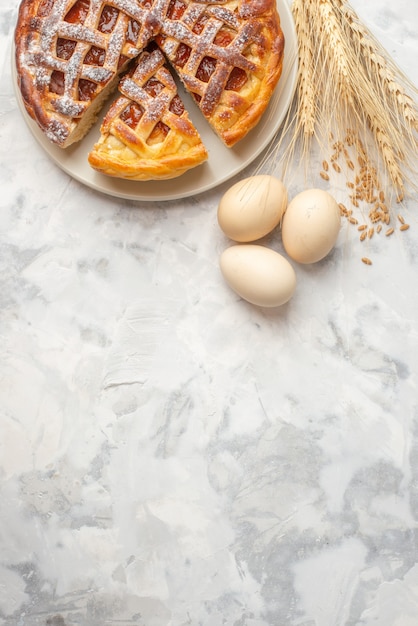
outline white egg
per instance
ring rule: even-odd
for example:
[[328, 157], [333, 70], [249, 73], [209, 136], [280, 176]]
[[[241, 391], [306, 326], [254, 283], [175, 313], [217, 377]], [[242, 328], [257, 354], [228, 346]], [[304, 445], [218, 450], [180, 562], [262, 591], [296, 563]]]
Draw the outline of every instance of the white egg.
[[257, 175], [242, 180], [230, 187], [221, 199], [218, 208], [218, 223], [225, 234], [231, 239], [238, 242], [250, 242], [262, 238], [273, 230], [280, 222], [287, 205], [287, 190], [281, 181], [271, 175]]
[[254, 244], [242, 244], [229, 247], [222, 254], [220, 260], [220, 267], [224, 278], [228, 284], [237, 294], [250, 303], [263, 307], [277, 307], [290, 300], [295, 290], [296, 284], [296, 277], [295, 272], [288, 260], [270, 248]]
[[288, 206], [282, 222], [282, 240], [286, 253], [294, 260], [303, 264], [314, 263], [324, 258], [334, 247], [340, 230], [341, 222], [340, 209], [335, 199], [326, 191], [319, 189], [309, 189], [300, 193], [292, 199]]

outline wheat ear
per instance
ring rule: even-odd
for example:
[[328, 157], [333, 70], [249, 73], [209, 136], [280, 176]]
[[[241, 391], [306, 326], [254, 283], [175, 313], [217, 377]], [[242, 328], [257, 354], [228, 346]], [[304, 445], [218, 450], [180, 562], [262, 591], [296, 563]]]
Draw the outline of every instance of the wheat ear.
[[393, 60], [377, 39], [373, 35], [369, 29], [359, 20], [358, 16], [351, 6], [343, 0], [334, 0], [336, 8], [338, 8], [337, 15], [344, 29], [351, 40], [367, 70], [370, 77], [374, 82], [384, 100], [390, 99], [389, 103], [394, 110], [394, 120], [399, 122], [409, 131], [418, 131], [418, 109], [414, 99], [406, 92], [417, 93], [416, 89]]
[[308, 151], [310, 140], [315, 135], [316, 117], [316, 101], [317, 97], [314, 78], [315, 72], [314, 54], [312, 46], [312, 34], [310, 31], [309, 17], [306, 10], [306, 2], [303, 0], [295, 0], [293, 6], [293, 13], [295, 22], [295, 26], [299, 45], [299, 56], [297, 86], [297, 116], [303, 137], [304, 150]]

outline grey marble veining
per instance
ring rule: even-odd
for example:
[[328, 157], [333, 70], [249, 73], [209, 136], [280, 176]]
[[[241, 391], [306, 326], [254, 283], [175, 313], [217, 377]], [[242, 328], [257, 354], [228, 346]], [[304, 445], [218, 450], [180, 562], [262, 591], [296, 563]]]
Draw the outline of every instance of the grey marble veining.
[[[344, 225], [336, 249], [323, 261], [313, 266], [297, 267], [297, 290], [291, 302], [276, 310], [261, 310], [242, 301], [225, 286], [218, 268], [219, 255], [227, 243], [216, 222], [216, 206], [226, 185], [194, 198], [158, 203], [134, 203], [99, 194], [71, 179], [51, 162], [22, 123], [12, 85], [10, 54], [18, 0], [1, 7], [0, 178], [0, 626], [418, 626], [418, 377], [417, 200], [409, 200], [404, 209], [411, 230], [390, 238], [371, 239], [367, 249], [374, 262], [370, 269], [358, 261], [364, 250], [353, 230]], [[415, 0], [354, 2], [352, 4], [410, 78], [417, 83], [418, 38]]]

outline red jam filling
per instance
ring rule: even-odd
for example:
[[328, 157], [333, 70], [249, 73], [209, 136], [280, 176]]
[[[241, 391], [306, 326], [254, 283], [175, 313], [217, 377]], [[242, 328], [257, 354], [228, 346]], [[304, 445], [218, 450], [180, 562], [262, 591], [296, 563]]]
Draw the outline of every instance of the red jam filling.
[[182, 101], [178, 95], [176, 95], [172, 100], [170, 104], [169, 110], [174, 114], [178, 116], [182, 115], [184, 111], [184, 106]]
[[111, 33], [115, 27], [119, 13], [118, 9], [108, 5], [105, 5], [102, 12], [99, 20], [98, 27], [99, 32], [106, 33]]
[[199, 34], [203, 31], [205, 23], [209, 20], [207, 19], [209, 19], [207, 15], [203, 14], [203, 15], [199, 17], [199, 18], [194, 25], [192, 31], [197, 34]]
[[105, 59], [106, 53], [104, 49], [94, 46], [92, 46], [85, 56], [84, 61], [85, 65], [103, 66]]
[[95, 92], [97, 88], [97, 84], [91, 81], [84, 79], [80, 79], [78, 85], [78, 97], [80, 101], [87, 101], [93, 98]]
[[196, 77], [203, 82], [208, 83], [210, 78], [214, 71], [216, 66], [216, 59], [211, 57], [205, 56], [200, 63], [196, 73]]
[[155, 126], [148, 138], [147, 143], [150, 144], [162, 142], [167, 135], [169, 131], [169, 127], [165, 124], [163, 122], [159, 121]]
[[128, 23], [126, 37], [127, 42], [128, 42], [134, 45], [137, 43], [139, 33], [140, 29], [140, 26], [136, 20], [130, 19]]
[[187, 45], [183, 43], [180, 43], [176, 51], [176, 54], [174, 60], [174, 64], [182, 68], [186, 63], [189, 57], [191, 52], [191, 48]]
[[176, 20], [180, 19], [186, 9], [186, 4], [180, 0], [171, 0], [167, 12], [167, 16], [169, 19]]
[[145, 91], [154, 97], [160, 93], [164, 88], [164, 85], [154, 77], [152, 77], [145, 83], [144, 87]]
[[219, 30], [214, 39], [214, 44], [219, 46], [221, 47], [225, 47], [229, 45], [232, 41], [234, 37], [233, 38], [233, 34], [229, 31], [223, 30]]
[[50, 92], [54, 93], [61, 96], [64, 92], [64, 72], [54, 70], [51, 74], [50, 82], [49, 86]]
[[76, 42], [68, 39], [58, 38], [56, 46], [56, 51], [57, 57], [66, 60], [70, 59], [74, 51], [76, 46]]
[[131, 103], [124, 109], [120, 115], [120, 119], [131, 128], [135, 129], [144, 112], [141, 106], [135, 103]]
[[90, 6], [90, 0], [77, 0], [76, 2], [68, 12], [63, 20], [71, 23], [76, 23], [83, 24], [87, 16]]
[[226, 84], [226, 90], [239, 91], [247, 81], [247, 75], [245, 71], [240, 68], [234, 67], [230, 75]]

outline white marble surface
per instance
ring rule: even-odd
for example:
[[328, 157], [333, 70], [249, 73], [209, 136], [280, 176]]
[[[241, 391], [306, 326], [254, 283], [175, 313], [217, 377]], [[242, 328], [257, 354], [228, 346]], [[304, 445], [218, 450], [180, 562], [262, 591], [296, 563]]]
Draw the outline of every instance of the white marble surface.
[[[370, 241], [368, 252], [375, 262], [368, 268], [358, 260], [364, 251], [355, 231], [344, 225], [335, 251], [324, 261], [312, 267], [297, 267], [298, 288], [291, 302], [278, 310], [260, 310], [241, 301], [223, 284], [217, 258], [227, 244], [216, 223], [216, 205], [225, 186], [202, 196], [166, 203], [137, 203], [103, 196], [73, 181], [48, 159], [22, 123], [13, 91], [10, 67], [10, 48], [18, 0], [1, 4], [0, 218], [1, 306], [0, 329], [0, 626], [418, 626], [418, 202], [411, 199], [403, 211], [411, 225], [409, 232]], [[353, 5], [412, 80], [417, 84], [418, 32], [415, 0], [352, 0]]]

